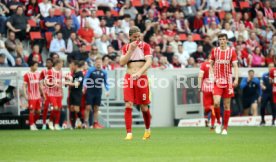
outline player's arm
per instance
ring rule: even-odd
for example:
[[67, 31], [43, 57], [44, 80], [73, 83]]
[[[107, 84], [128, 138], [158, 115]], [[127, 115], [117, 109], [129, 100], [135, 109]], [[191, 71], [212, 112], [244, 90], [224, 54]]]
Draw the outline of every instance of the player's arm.
[[87, 82], [89, 81], [90, 83], [90, 78], [89, 78], [92, 72], [95, 71], [96, 68], [94, 67], [90, 67], [87, 72], [85, 76], [84, 75], [83, 88], [86, 89], [87, 87]]
[[240, 88], [243, 89], [246, 87], [247, 83], [247, 79], [248, 78], [244, 77], [241, 82], [240, 84]]
[[23, 90], [24, 96], [27, 101], [28, 99], [27, 93], [27, 89], [28, 85], [27, 82], [24, 81]]
[[126, 65], [131, 57], [133, 52], [137, 46], [136, 42], [133, 42], [129, 44], [129, 48], [127, 50], [126, 47], [128, 46], [124, 46], [122, 50], [122, 55], [120, 59], [120, 65], [122, 66]]
[[235, 78], [234, 82], [234, 86], [235, 88], [238, 84], [239, 74], [238, 67], [238, 63], [236, 62], [233, 63], [234, 71]]
[[201, 90], [202, 84], [202, 80], [204, 73], [204, 71], [202, 70], [200, 70], [198, 76], [198, 86], [199, 90]]

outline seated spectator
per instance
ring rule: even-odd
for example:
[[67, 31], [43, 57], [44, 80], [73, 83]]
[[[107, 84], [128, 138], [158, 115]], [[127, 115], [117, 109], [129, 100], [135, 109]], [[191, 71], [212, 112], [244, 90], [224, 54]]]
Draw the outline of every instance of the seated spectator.
[[43, 0], [43, 2], [41, 3], [39, 3], [39, 7], [42, 18], [44, 19], [50, 16], [50, 14], [49, 10], [52, 9], [52, 5], [51, 2], [50, 2], [47, 0]]
[[264, 29], [269, 25], [269, 23], [266, 18], [267, 17], [264, 17], [262, 12], [260, 10], [258, 13], [257, 11], [257, 16], [254, 20], [254, 23], [257, 28]]
[[87, 21], [91, 22], [90, 21], [89, 19], [91, 18], [87, 17], [89, 15], [89, 11], [86, 9], [82, 9], [80, 12], [79, 16], [77, 18], [79, 25], [80, 23], [80, 28], [83, 27], [85, 27], [85, 22]]
[[88, 0], [78, 0], [79, 8], [80, 10], [85, 9], [93, 10], [92, 11], [92, 13], [94, 9], [95, 11], [97, 7], [95, 4], [95, 0], [91, 0], [87, 1]]
[[276, 51], [276, 35], [273, 35], [272, 40], [269, 46], [269, 48], [274, 49], [272, 50]]
[[102, 63], [103, 61], [102, 68], [105, 70], [109, 70], [107, 71], [112, 70], [112, 67], [110, 65], [110, 59], [108, 55], [104, 55], [102, 58]]
[[213, 47], [213, 45], [212, 45], [210, 36], [207, 35], [203, 37], [203, 44], [202, 42], [203, 47], [203, 51], [206, 52], [207, 56], [208, 57]]
[[55, 25], [58, 24], [63, 24], [63, 18], [62, 20], [61, 16], [55, 16], [54, 11], [55, 13], [55, 9], [51, 8], [49, 11], [49, 16], [44, 19], [45, 21], [45, 26], [47, 27], [47, 31], [52, 32], [56, 31], [55, 30]]
[[179, 58], [177, 55], [174, 55], [172, 59], [172, 64], [174, 68], [184, 68], [185, 66], [184, 65], [180, 63]]
[[18, 8], [17, 6], [16, 14], [12, 15], [8, 20], [7, 23], [7, 27], [12, 31], [16, 33], [16, 38], [20, 39], [21, 41], [26, 39], [26, 33], [28, 33], [29, 32], [31, 28], [29, 24], [28, 23], [28, 19], [23, 12], [23, 7], [19, 6]]
[[197, 48], [197, 51], [191, 54], [190, 56], [194, 58], [194, 59], [197, 64], [201, 64], [202, 63], [208, 58], [207, 55], [203, 50], [203, 46], [201, 45], [200, 44]]
[[251, 32], [253, 33], [250, 33], [250, 38], [246, 41], [247, 47], [250, 51], [248, 52], [251, 52], [257, 47], [260, 45], [258, 40], [257, 39], [256, 33], [255, 32]]
[[124, 16], [126, 14], [130, 15], [130, 17], [133, 21], [138, 13], [137, 9], [133, 6], [132, 5], [130, 1], [126, 1], [125, 4], [121, 9], [119, 13], [120, 16]]
[[50, 56], [50, 57], [53, 61], [54, 62], [58, 60], [60, 59], [58, 58], [60, 58], [58, 54], [54, 52], [55, 53], [51, 53]]
[[182, 41], [181, 43], [179, 35], [175, 35], [173, 39], [173, 37], [168, 37], [169, 44], [172, 46], [173, 50], [174, 53], [178, 52], [178, 45], [181, 45], [182, 47]]
[[222, 10], [222, 5], [224, 0], [209, 0], [209, 7], [215, 11], [218, 12]]
[[91, 51], [89, 55], [89, 57], [86, 61], [89, 67], [94, 66], [94, 63], [96, 58], [99, 54], [98, 55], [98, 50], [96, 46], [92, 46]]
[[119, 32], [117, 36], [117, 39], [113, 39], [111, 43], [111, 44], [116, 51], [120, 51], [124, 44], [128, 43], [127, 42], [125, 38], [125, 36], [123, 32]]
[[95, 0], [95, 5], [99, 7], [108, 7], [110, 9], [114, 8], [114, 6], [115, 8], [118, 2], [117, 0]]
[[107, 48], [108, 52], [108, 54], [107, 54], [109, 57], [111, 61], [115, 61], [115, 60], [118, 55], [118, 54], [112, 46], [113, 45], [109, 45]]
[[219, 28], [217, 26], [215, 22], [212, 22], [210, 28], [207, 29], [207, 31], [206, 35], [208, 35], [210, 37], [212, 44], [216, 44], [217, 40], [218, 42], [218, 37], [217, 37], [220, 32], [221, 32]]
[[130, 28], [130, 20], [131, 20], [129, 15], [125, 15], [123, 20], [121, 22], [121, 27], [125, 34], [128, 34], [128, 32]]
[[7, 63], [5, 62], [6, 58], [4, 54], [0, 53], [0, 67], [9, 67]]
[[115, 32], [115, 34], [117, 34], [121, 32], [123, 32], [125, 34], [129, 34], [127, 33], [126, 33], [125, 32], [122, 25], [122, 20], [118, 20], [114, 28]]
[[174, 14], [174, 21], [176, 25], [176, 28], [177, 32], [186, 33], [190, 33], [191, 31], [189, 27], [189, 23], [187, 19], [184, 19], [184, 17], [183, 13], [181, 13], [177, 11]]
[[[43, 66], [43, 62], [42, 57], [39, 51], [41, 51], [39, 49], [39, 45], [34, 45], [33, 48], [33, 52], [29, 55], [27, 63], [29, 64], [34, 61], [38, 62], [39, 66]], [[37, 57], [34, 59], [32, 58]]]
[[235, 10], [234, 6], [233, 5], [233, 0], [223, 0], [222, 5], [222, 10], [226, 12], [232, 12], [230, 11], [234, 12]]
[[251, 15], [252, 19], [256, 18], [258, 13], [259, 12], [263, 12], [263, 10], [261, 6], [261, 3], [257, 2], [258, 3], [255, 3], [251, 9], [252, 11], [251, 10]]
[[248, 54], [247, 50], [242, 48], [242, 45], [240, 44], [239, 43], [236, 47], [236, 51], [239, 64], [240, 67], [251, 67], [252, 65], [252, 55]]
[[65, 41], [66, 43], [69, 38], [71, 34], [71, 33], [76, 32], [76, 28], [73, 28], [72, 25], [73, 21], [72, 21], [71, 17], [67, 17], [65, 20], [65, 25], [66, 26], [62, 27], [61, 31], [63, 36], [63, 38]]
[[27, 64], [22, 62], [22, 58], [20, 57], [16, 57], [15, 63], [15, 67], [28, 67], [28, 65]]
[[15, 58], [17, 57], [17, 53], [16, 50], [21, 43], [18, 39], [15, 38], [15, 33], [11, 31], [10, 30], [7, 40], [5, 42], [5, 46], [10, 54]]
[[145, 24], [146, 26], [146, 28], [143, 33], [144, 39], [145, 42], [149, 42], [151, 37], [154, 35], [154, 24], [156, 23], [152, 23], [150, 20], [146, 20]]
[[176, 56], [178, 56], [178, 58], [181, 64], [185, 66], [189, 63], [187, 62], [190, 56], [188, 52], [185, 50], [184, 49], [182, 45], [180, 43], [178, 46], [178, 51], [175, 53], [173, 54]]
[[186, 50], [190, 55], [197, 50], [197, 43], [193, 41], [193, 37], [190, 33], [187, 37], [187, 42], [186, 40], [183, 44], [183, 48], [186, 49]]
[[103, 18], [100, 22], [100, 30], [94, 32], [98, 33], [97, 34], [96, 38], [97, 37], [100, 37], [104, 34], [109, 36], [110, 39], [115, 38], [115, 31], [114, 27], [109, 28], [109, 27], [106, 26], [106, 20], [104, 19]]
[[231, 27], [229, 23], [225, 23], [224, 28], [225, 29], [221, 30], [221, 33], [227, 34], [228, 40], [232, 42], [234, 42], [236, 40], [235, 37], [234, 33], [231, 29]]
[[[260, 80], [256, 77], [253, 75], [255, 74], [253, 70], [249, 70], [248, 72], [248, 76], [247, 78], [243, 78], [240, 84], [240, 88], [242, 89], [242, 93], [243, 109], [243, 115], [250, 115], [257, 116], [258, 114], [258, 102], [260, 102], [261, 91]], [[251, 114], [250, 112], [251, 110]]]
[[167, 13], [165, 12], [164, 11], [161, 15], [161, 19], [159, 20], [159, 24], [162, 30], [167, 29], [169, 24], [171, 23], [167, 16]]
[[106, 35], [102, 35], [100, 39], [96, 40], [96, 45], [100, 54], [102, 55], [106, 55], [108, 53], [107, 48], [110, 44], [108, 40], [108, 36]]
[[96, 14], [96, 11], [92, 11], [91, 14], [91, 16], [87, 18], [90, 23], [90, 27], [94, 30], [95, 33], [98, 33], [96, 32], [101, 30], [100, 27], [100, 21]]
[[274, 14], [272, 9], [271, 6], [270, 1], [266, 0], [264, 4], [264, 14], [267, 19], [269, 23], [273, 24], [275, 20], [274, 19], [274, 15], [272, 14]]
[[[202, 11], [203, 12], [208, 10], [209, 8], [209, 1], [205, 0], [196, 0], [196, 7], [198, 11]], [[177, 0], [180, 1], [184, 1], [184, 4], [182, 5], [186, 5], [186, 0]], [[181, 5], [181, 3], [178, 4]]]
[[75, 59], [81, 61], [86, 61], [89, 57], [89, 51], [86, 50], [86, 44], [82, 43], [79, 49], [80, 50], [79, 55], [76, 56]]
[[198, 68], [198, 66], [195, 61], [193, 57], [190, 57], [188, 60], [188, 66], [187, 64], [186, 68]]
[[56, 53], [58, 54], [60, 59], [65, 60], [63, 61], [67, 60], [67, 55], [65, 53], [66, 48], [65, 44], [65, 40], [64, 42], [62, 32], [58, 32], [57, 35], [57, 37], [52, 39], [51, 44], [50, 42], [50, 47], [49, 51], [52, 53]]
[[248, 13], [246, 12], [245, 11], [243, 18], [244, 16], [244, 21], [243, 21], [247, 30], [253, 30], [254, 29], [254, 25], [252, 21], [251, 21]]
[[169, 24], [168, 27], [164, 32], [165, 35], [169, 37], [174, 37], [176, 35], [176, 31], [173, 29], [175, 29], [175, 25], [173, 24]]
[[68, 0], [64, 1], [64, 7], [66, 7], [70, 9], [71, 10], [75, 10], [77, 13], [79, 10], [79, 3], [77, 1], [73, 0]]
[[168, 62], [167, 57], [163, 56], [161, 56], [160, 59], [160, 68], [161, 70], [168, 69], [173, 69], [173, 66]]
[[[111, 11], [107, 10], [109, 11], [106, 11], [104, 20], [105, 18], [106, 21], [106, 25], [107, 27], [112, 28], [113, 27], [116, 20], [112, 15]], [[140, 29], [142, 30], [141, 27]]]
[[[152, 53], [153, 57], [157, 57], [159, 60], [162, 55], [161, 50], [161, 48], [158, 44], [156, 47], [155, 45], [153, 52]], [[182, 45], [181, 44], [181, 46], [182, 46]]]
[[164, 51], [163, 56], [167, 57], [167, 60], [170, 62], [168, 63], [172, 63], [172, 60], [174, 53], [173, 49], [171, 45], [164, 46], [165, 48], [165, 53]]
[[201, 12], [197, 12], [195, 17], [193, 21], [192, 28], [193, 32], [196, 33], [200, 34], [203, 33], [204, 27], [202, 14]]
[[159, 60], [157, 57], [153, 57], [152, 65], [151, 68], [159, 68], [160, 67]]
[[23, 3], [22, 3], [18, 0], [10, 0], [7, 4], [7, 6], [9, 10], [10, 11], [8, 16], [10, 16], [16, 13], [17, 8], [21, 6], [24, 6]]
[[252, 67], [261, 67], [265, 66], [265, 59], [262, 53], [261, 52], [261, 48], [257, 46], [253, 52], [252, 55]]
[[1, 12], [0, 17], [0, 32], [3, 36], [3, 34], [6, 35], [6, 25], [7, 15], [9, 12], [8, 8], [2, 3], [0, 3], [0, 14]]
[[4, 48], [0, 48], [0, 53], [4, 55], [5, 55], [5, 63], [9, 65], [10, 66], [15, 66], [15, 60], [13, 56]]
[[117, 55], [113, 61], [112, 59], [110, 65], [112, 70], [117, 70], [115, 69], [121, 68], [120, 61], [120, 56]]
[[[67, 8], [66, 8], [64, 12], [64, 16], [62, 16], [63, 21], [64, 20], [71, 19], [72, 23], [71, 24], [71, 29], [72, 27], [75, 31], [79, 30], [80, 26], [80, 24], [75, 14], [73, 14], [71, 10]], [[66, 22], [65, 20], [65, 24], [66, 26]]]
[[266, 30], [262, 30], [261, 33], [261, 37], [263, 42], [266, 43], [270, 42], [272, 39], [274, 33], [276, 30], [272, 27], [274, 26], [270, 26], [266, 27]]
[[215, 14], [214, 10], [209, 10], [209, 14], [208, 15], [210, 16], [205, 16], [204, 19], [204, 24], [206, 28], [210, 28], [209, 27], [213, 21], [214, 22], [215, 22], [216, 25], [219, 25], [220, 23], [219, 19], [218, 18]]
[[183, 7], [183, 12], [185, 16], [188, 20], [192, 20], [196, 14], [197, 12], [195, 5], [194, 6], [191, 2], [191, 0], [187, 0], [187, 2], [186, 6]]
[[30, 18], [34, 20], [35, 22], [39, 22], [40, 20], [40, 12], [39, 7], [37, 1], [38, 0], [30, 0], [30, 3], [26, 6], [25, 15]]
[[249, 39], [249, 35], [248, 30], [247, 31], [244, 24], [240, 25], [240, 27], [238, 28], [239, 29], [235, 31], [235, 37], [237, 41], [238, 39], [239, 38], [237, 37], [242, 36], [245, 42], [246, 41]]
[[275, 63], [276, 59], [275, 57], [276, 53], [275, 53], [274, 49], [270, 49], [267, 56], [265, 58], [265, 62], [267, 66], [272, 63]]
[[[240, 29], [243, 24], [244, 26], [244, 22], [242, 20], [242, 14], [239, 12], [237, 12], [235, 16], [235, 18], [233, 22], [232, 21], [232, 25], [230, 22], [230, 24], [232, 27], [234, 31], [236, 31]], [[233, 16], [229, 13], [226, 15], [230, 14], [228, 15], [231, 15], [231, 17]]]
[[74, 33], [71, 33], [70, 37], [67, 42], [66, 51], [67, 57], [67, 61], [69, 64], [72, 60], [76, 60], [77, 59], [76, 56], [78, 56], [80, 52], [79, 47], [81, 44], [81, 42], [77, 37], [76, 33], [72, 32]]

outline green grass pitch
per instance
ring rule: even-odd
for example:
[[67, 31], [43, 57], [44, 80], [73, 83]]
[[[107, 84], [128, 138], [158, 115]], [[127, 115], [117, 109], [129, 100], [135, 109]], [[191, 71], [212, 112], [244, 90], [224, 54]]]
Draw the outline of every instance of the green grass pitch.
[[245, 161], [252, 162], [271, 162], [276, 161], [276, 127], [230, 127], [227, 136], [218, 135], [210, 132], [208, 128], [152, 128], [152, 138], [146, 142], [141, 139], [143, 134], [144, 129], [138, 128], [133, 130], [134, 139], [131, 141], [124, 141], [125, 133], [124, 129], [83, 130], [48, 131], [41, 131], [33, 132], [25, 130], [0, 131], [0, 161], [23, 161], [32, 162], [40, 161], [51, 162], [56, 161], [60, 162], [81, 161], [91, 162], [98, 161], [114, 162], [112, 161], [125, 162], [143, 161], [156, 162], [161, 162], [165, 161], [172, 162], [189, 162], [193, 161], [202, 162], [241, 162]]

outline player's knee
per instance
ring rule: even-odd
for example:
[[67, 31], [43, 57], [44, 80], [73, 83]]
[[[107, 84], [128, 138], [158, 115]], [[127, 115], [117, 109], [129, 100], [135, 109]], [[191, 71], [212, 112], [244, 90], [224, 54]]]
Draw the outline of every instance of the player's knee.
[[141, 110], [144, 112], [148, 111], [148, 105], [141, 105]]
[[134, 103], [128, 102], [126, 102], [125, 105], [127, 108], [132, 108], [133, 104]]

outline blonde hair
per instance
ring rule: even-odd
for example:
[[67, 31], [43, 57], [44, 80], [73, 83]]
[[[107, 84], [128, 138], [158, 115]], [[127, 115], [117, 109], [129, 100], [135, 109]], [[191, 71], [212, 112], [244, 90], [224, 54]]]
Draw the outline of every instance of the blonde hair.
[[140, 27], [134, 26], [130, 28], [129, 32], [129, 36], [133, 35], [135, 33], [140, 32], [142, 31], [138, 28]]

